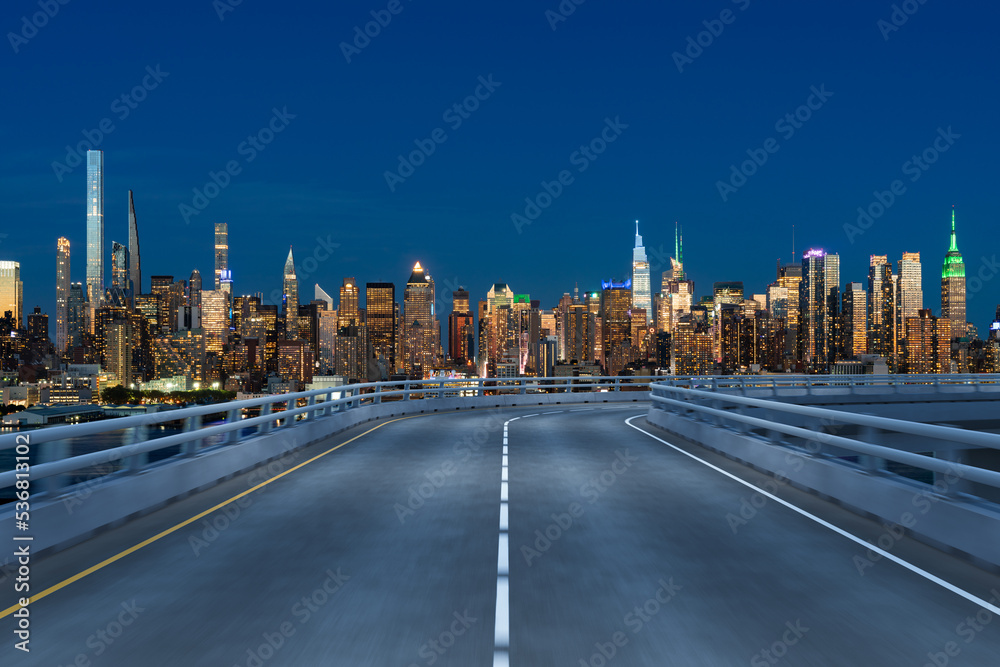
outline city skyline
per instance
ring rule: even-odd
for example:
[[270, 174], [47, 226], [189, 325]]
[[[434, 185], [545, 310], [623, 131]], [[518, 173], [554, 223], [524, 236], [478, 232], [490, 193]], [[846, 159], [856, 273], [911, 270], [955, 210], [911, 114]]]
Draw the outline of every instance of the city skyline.
[[[5, 194], [0, 200], [5, 226], [0, 258], [20, 261], [27, 305], [53, 314], [53, 238], [67, 237], [82, 268], [86, 238], [79, 230], [87, 141], [103, 152], [106, 234], [125, 243], [125, 195], [133, 189], [142, 232], [143, 275], [202, 273], [209, 285], [213, 259], [201, 241], [218, 221], [230, 223], [231, 262], [238, 292], [270, 294], [281, 287], [267, 271], [279, 246], [293, 245], [299, 259], [326, 257], [304, 281], [336, 287], [345, 276], [402, 283], [416, 260], [434, 268], [440, 285], [454, 280], [474, 293], [501, 279], [551, 305], [575, 285], [628, 276], [629, 258], [618, 250], [619, 227], [639, 218], [650, 264], [668, 263], [672, 222], [685, 224], [691, 277], [700, 290], [719, 280], [743, 280], [748, 291], [761, 292], [772, 279], [775, 260], [789, 261], [793, 224], [799, 253], [812, 246], [840, 254], [843, 278], [864, 282], [870, 254], [922, 253], [928, 268], [948, 239], [940, 217], [954, 203], [969, 276], [992, 271], [992, 224], [1000, 212], [991, 193], [992, 151], [1000, 132], [991, 116], [991, 87], [975, 63], [993, 61], [985, 28], [998, 7], [924, 4], [904, 25], [883, 29], [892, 7], [852, 0], [829, 7], [778, 7], [756, 2], [720, 3], [736, 16], [718, 37], [706, 32], [719, 13], [705, 6], [645, 7], [642, 21], [623, 19], [613, 7], [587, 5], [553, 26], [541, 6], [515, 2], [502, 7], [410, 6], [350, 61], [339, 49], [371, 16], [364, 3], [307, 7], [314, 22], [244, 3], [221, 16], [205, 3], [180, 3], [178, 12], [147, 13], [113, 0], [97, 15], [67, 9], [12, 54], [11, 86], [35, 100], [40, 113], [14, 108], [0, 166]], [[982, 330], [1000, 299], [1000, 281], [992, 280], [969, 300], [969, 317]], [[261, 62], [239, 57], [250, 39], [265, 35], [277, 45], [261, 76]], [[84, 38], [101, 30], [119, 35], [115, 48]], [[927, 297], [940, 290], [926, 269], [922, 288]], [[86, 68], [66, 54], [87, 51]], [[525, 47], [515, 54], [505, 47], [516, 37]], [[511, 215], [523, 215], [531, 224], [514, 227]], [[387, 171], [405, 180], [388, 188]], [[194, 46], [179, 52], [175, 34]]]

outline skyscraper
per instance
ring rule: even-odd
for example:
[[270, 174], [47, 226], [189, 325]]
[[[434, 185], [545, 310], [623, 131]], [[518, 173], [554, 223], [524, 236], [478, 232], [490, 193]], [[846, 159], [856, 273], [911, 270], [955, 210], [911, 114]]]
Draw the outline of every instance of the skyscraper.
[[228, 318], [228, 304], [227, 295], [220, 290], [208, 290], [201, 293], [202, 306], [201, 313], [201, 325], [204, 330], [205, 351], [221, 354], [228, 338], [229, 329]]
[[189, 279], [188, 292], [188, 305], [196, 308], [201, 309], [202, 305], [203, 281], [199, 270], [194, 269]]
[[803, 277], [800, 292], [800, 338], [803, 362], [815, 369], [825, 369], [838, 357], [838, 324], [840, 308], [839, 287], [839, 256], [817, 249], [812, 249], [803, 254], [802, 271]]
[[633, 360], [633, 347], [631, 318], [632, 300], [631, 282], [619, 283], [612, 281], [602, 281], [601, 318], [602, 317], [605, 359], [605, 372], [609, 375], [617, 375], [623, 367]]
[[440, 324], [435, 315], [435, 288], [433, 280], [417, 261], [404, 290], [403, 319], [400, 333], [403, 338], [403, 361], [405, 372], [409, 375], [420, 377], [426, 376], [437, 362], [440, 354]]
[[908, 319], [918, 317], [919, 311], [923, 309], [922, 281], [920, 257], [919, 252], [904, 252], [897, 264], [896, 323], [897, 340], [905, 338], [905, 323]]
[[285, 319], [286, 331], [286, 338], [292, 340], [298, 337], [298, 284], [291, 246], [284, 266], [283, 287], [283, 315]]
[[882, 286], [883, 276], [885, 272], [883, 268], [888, 262], [888, 255], [871, 255], [870, 260], [868, 284], [868, 353], [887, 357], [890, 353], [889, 338], [883, 326], [884, 294]]
[[950, 245], [945, 258], [942, 270], [941, 291], [941, 317], [950, 320], [951, 326], [952, 338], [963, 338], [966, 334], [966, 285], [965, 266], [962, 256], [957, 247], [957, 242], [955, 226], [955, 212], [953, 207], [951, 225]]
[[385, 360], [387, 374], [393, 374], [396, 363], [397, 331], [395, 293], [395, 284], [390, 282], [368, 282], [366, 286], [366, 305], [368, 334], [374, 358]]
[[651, 321], [653, 316], [650, 280], [650, 270], [643, 243], [642, 237], [639, 232], [637, 219], [636, 224], [635, 246], [633, 250], [632, 265], [632, 293], [633, 309], [644, 309]]
[[56, 307], [56, 352], [60, 355], [65, 353], [68, 343], [68, 307], [71, 281], [70, 280], [70, 241], [64, 237], [60, 237], [57, 241]]
[[228, 223], [215, 223], [215, 277], [214, 290], [222, 290], [223, 273], [228, 271]]
[[77, 347], [83, 345], [84, 334], [89, 328], [87, 324], [87, 303], [85, 298], [84, 285], [80, 283], [70, 283], [67, 299], [66, 327], [67, 331], [67, 347]]
[[11, 311], [15, 323], [18, 328], [23, 326], [22, 316], [23, 312], [23, 286], [20, 276], [20, 263], [15, 261], [0, 261], [0, 318], [7, 311]]
[[460, 288], [453, 292], [453, 308], [449, 318], [449, 355], [452, 361], [463, 361], [467, 363], [474, 361], [474, 345], [475, 335], [473, 327], [473, 315], [470, 308], [469, 292]]
[[139, 240], [137, 222], [134, 205], [133, 194], [132, 190], [129, 190], [129, 219], [128, 244], [130, 263], [130, 268], [129, 272], [131, 281], [132, 297], [130, 305], [134, 308], [135, 302], [135, 296], [142, 293], [142, 287]]
[[88, 150], [87, 155], [87, 265], [86, 279], [88, 299], [92, 310], [98, 308], [104, 299], [105, 285], [104, 258], [104, 197], [103, 150]]
[[845, 359], [856, 359], [867, 352], [868, 333], [867, 328], [867, 294], [861, 283], [853, 282], [847, 284], [843, 297], [842, 320], [842, 334]]
[[111, 288], [108, 292], [111, 303], [119, 307], [131, 309], [131, 283], [129, 274], [130, 268], [129, 248], [117, 242], [112, 242], [112, 279]]

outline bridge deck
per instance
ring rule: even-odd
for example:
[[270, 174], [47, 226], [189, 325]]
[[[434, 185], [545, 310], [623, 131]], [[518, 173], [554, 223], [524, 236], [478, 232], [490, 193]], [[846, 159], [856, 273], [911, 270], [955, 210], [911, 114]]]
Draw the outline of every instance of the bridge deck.
[[[33, 564], [33, 591], [51, 587], [168, 529], [173, 532], [49, 594], [31, 606], [33, 632], [30, 658], [4, 643], [2, 664], [101, 665], [493, 665], [504, 421], [510, 420], [508, 450], [510, 665], [737, 665], [905, 665], [942, 664], [994, 665], [1000, 652], [1000, 635], [990, 613], [955, 592], [875, 553], [625, 423], [646, 406], [625, 407], [476, 411], [418, 417], [356, 428], [248, 475], [244, 475]], [[885, 536], [885, 528], [780, 484], [774, 495], [863, 539], [882, 539], [891, 553], [988, 602], [1000, 593], [1000, 579], [913, 541]], [[681, 448], [755, 485], [769, 479], [694, 447]], [[177, 529], [177, 525], [267, 480], [271, 482], [228, 506]], [[3, 586], [3, 609], [14, 603], [9, 579]], [[640, 416], [633, 424], [661, 438]]]

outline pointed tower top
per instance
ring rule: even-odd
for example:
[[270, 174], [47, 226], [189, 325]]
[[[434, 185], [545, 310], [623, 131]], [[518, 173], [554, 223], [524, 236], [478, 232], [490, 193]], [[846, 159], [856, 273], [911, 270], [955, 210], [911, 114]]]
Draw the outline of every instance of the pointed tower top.
[[955, 225], [955, 208], [953, 204], [953, 206], [951, 217], [951, 232], [949, 252], [958, 252], [957, 243], [957, 239]]
[[419, 261], [417, 262], [416, 262], [413, 270], [416, 271], [421, 271], [423, 270], [421, 266]]
[[295, 272], [293, 254], [291, 245], [289, 252], [285, 265], [284, 270], [285, 275], [294, 275]]
[[635, 248], [643, 247], [643, 243], [641, 235], [639, 233], [639, 222], [637, 219], [635, 222], [636, 227], [635, 240]]

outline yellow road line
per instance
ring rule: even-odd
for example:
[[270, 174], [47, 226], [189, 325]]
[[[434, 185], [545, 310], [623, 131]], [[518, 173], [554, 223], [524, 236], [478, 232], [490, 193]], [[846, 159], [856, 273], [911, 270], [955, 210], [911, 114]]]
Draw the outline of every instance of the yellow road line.
[[[412, 415], [394, 419], [380, 424], [277, 475], [194, 516], [163, 531], [60, 582], [31, 597], [28, 604], [33, 603], [99, 570], [153, 543], [251, 493], [281, 478], [374, 431], [386, 425], [399, 421], [429, 415]], [[7, 617], [19, 609], [22, 605], [16, 604], [0, 612], [0, 619]]]

